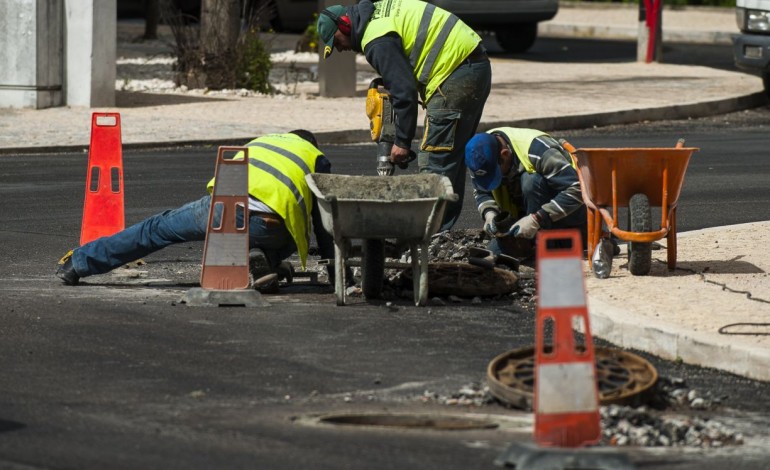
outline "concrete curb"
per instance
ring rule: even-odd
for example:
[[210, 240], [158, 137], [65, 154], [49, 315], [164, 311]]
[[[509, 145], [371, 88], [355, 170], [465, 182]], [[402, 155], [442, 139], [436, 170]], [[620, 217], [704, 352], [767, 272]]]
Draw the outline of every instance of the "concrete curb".
[[[539, 25], [538, 34], [543, 37], [558, 37], [594, 39], [638, 40], [639, 30], [625, 27], [586, 25], [576, 25], [556, 24], [545, 22]], [[711, 44], [732, 45], [734, 36], [738, 33], [732, 33], [713, 31], [703, 31], [663, 30], [663, 42], [701, 44]]]
[[[762, 91], [752, 94], [705, 102], [641, 109], [635, 109], [578, 115], [545, 117], [507, 121], [481, 121], [478, 131], [482, 132], [497, 127], [510, 126], [554, 130], [564, 130], [583, 129], [591, 127], [634, 123], [644, 121], [672, 120], [712, 116], [761, 106], [768, 103], [768, 98]], [[123, 143], [123, 150], [161, 149], [170, 147], [231, 145], [235, 142], [252, 140], [253, 135], [226, 139], [180, 140], [175, 141]], [[320, 144], [358, 144], [371, 142], [369, 129], [356, 129], [322, 132], [315, 133]], [[86, 152], [90, 146], [84, 145], [0, 148], [0, 155]], [[416, 137], [421, 137], [423, 128], [418, 125]]]
[[512, 121], [482, 122], [479, 127], [479, 132], [501, 126], [524, 127], [539, 129], [557, 130], [578, 129], [591, 127], [634, 123], [644, 121], [669, 120], [704, 117], [732, 112], [764, 105], [769, 101], [767, 97], [762, 91], [748, 95], [705, 102], [643, 109], [633, 109], [575, 116], [564, 116], [527, 119]]
[[592, 334], [622, 347], [644, 351], [669, 360], [680, 360], [686, 363], [722, 370], [758, 380], [770, 381], [770, 351], [761, 348], [729, 343], [724, 337], [716, 333], [695, 332], [663, 322], [646, 320], [645, 324], [641, 324], [633, 312], [608, 304], [598, 298], [592, 298], [589, 292], [588, 299]]
[[[694, 330], [691, 326], [685, 327], [665, 320], [663, 315], [659, 318], [643, 317], [633, 311], [634, 306], [615, 302], [615, 295], [609, 301], [600, 294], [591, 295], [589, 290], [587, 297], [592, 332], [593, 336], [602, 338], [619, 346], [647, 352], [665, 359], [721, 370], [757, 380], [770, 381], [770, 351], [766, 347], [749, 344], [744, 341], [737, 341], [729, 335], [721, 334], [717, 331]], [[733, 228], [737, 230], [756, 230], [757, 222], [721, 227], [714, 227], [679, 233], [680, 239], [698, 236], [711, 232], [724, 233], [725, 229]], [[622, 299], [622, 292], [616, 297]]]

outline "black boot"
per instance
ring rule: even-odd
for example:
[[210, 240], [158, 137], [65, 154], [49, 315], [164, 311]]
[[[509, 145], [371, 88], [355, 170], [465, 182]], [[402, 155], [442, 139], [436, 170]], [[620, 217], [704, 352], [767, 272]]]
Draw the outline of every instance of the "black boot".
[[264, 251], [258, 248], [254, 248], [249, 251], [249, 268], [252, 287], [262, 293], [277, 293], [279, 289], [278, 274], [272, 269]]
[[78, 284], [80, 277], [75, 270], [70, 257], [63, 264], [59, 266], [56, 272], [57, 277], [58, 277], [67, 285], [73, 286]]

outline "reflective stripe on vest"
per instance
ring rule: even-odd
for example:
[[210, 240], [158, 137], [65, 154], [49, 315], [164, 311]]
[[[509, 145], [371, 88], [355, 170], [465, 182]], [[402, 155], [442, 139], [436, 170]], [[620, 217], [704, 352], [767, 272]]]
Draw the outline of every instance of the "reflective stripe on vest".
[[[292, 134], [274, 134], [258, 138], [246, 145], [249, 149], [249, 194], [264, 203], [283, 218], [286, 227], [295, 242], [303, 267], [305, 266], [310, 236], [310, 219], [312, 208], [312, 194], [305, 181], [305, 175], [315, 172], [315, 163], [320, 151], [307, 141]], [[209, 191], [213, 187], [214, 179], [209, 184]], [[239, 153], [235, 158], [244, 158]]]
[[433, 13], [435, 10], [435, 5], [428, 4], [424, 11], [419, 24], [414, 46], [412, 48], [409, 59], [411, 65], [414, 70], [417, 66], [418, 60], [422, 54], [423, 49], [427, 38], [429, 27], [432, 20]]
[[470, 54], [481, 41], [480, 36], [472, 29], [458, 20], [456, 16], [434, 5], [415, 0], [384, 0], [374, 3], [375, 11], [364, 32], [361, 44], [362, 50], [366, 50], [367, 44], [373, 40], [391, 33], [397, 33], [401, 38], [403, 47], [413, 69], [414, 78], [425, 90], [425, 100], [429, 99], [440, 85]]

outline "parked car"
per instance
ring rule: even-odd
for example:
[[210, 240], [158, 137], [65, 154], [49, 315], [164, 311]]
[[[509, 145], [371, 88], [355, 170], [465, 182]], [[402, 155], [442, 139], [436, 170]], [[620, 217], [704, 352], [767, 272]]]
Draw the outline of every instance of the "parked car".
[[770, 0], [736, 0], [736, 22], [741, 33], [734, 38], [734, 55], [736, 66], [741, 69], [762, 76], [765, 93], [770, 96]]
[[429, 0], [434, 4], [455, 14], [470, 26], [479, 31], [494, 31], [498, 43], [505, 51], [513, 53], [525, 52], [533, 45], [537, 37], [538, 22], [551, 20], [558, 12], [558, 0]]
[[[498, 43], [505, 51], [515, 53], [524, 52], [532, 46], [537, 37], [537, 26], [539, 22], [549, 20], [555, 16], [558, 10], [558, 0], [426, 0], [432, 3], [454, 13], [470, 26], [479, 31], [494, 31]], [[274, 15], [271, 23], [276, 30], [282, 31], [301, 32], [312, 22], [313, 14], [317, 12], [318, 4], [317, 0], [256, 0], [272, 3]]]
[[[558, 0], [425, 0], [455, 14], [470, 26], [479, 31], [494, 32], [498, 43], [507, 52], [518, 53], [527, 51], [537, 39], [538, 22], [549, 20], [555, 16], [558, 10]], [[247, 7], [263, 13], [263, 22], [277, 31], [301, 33], [312, 23], [314, 15], [318, 9], [319, 0], [245, 0]], [[186, 14], [194, 18], [199, 17], [201, 0], [174, 0], [176, 5]], [[134, 12], [142, 11], [145, 0], [118, 0], [119, 11]]]

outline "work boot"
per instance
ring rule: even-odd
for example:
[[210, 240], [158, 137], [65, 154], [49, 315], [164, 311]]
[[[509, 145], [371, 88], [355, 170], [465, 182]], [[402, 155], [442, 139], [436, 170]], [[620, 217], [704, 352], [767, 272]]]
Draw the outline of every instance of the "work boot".
[[75, 270], [71, 258], [72, 254], [72, 250], [65, 254], [59, 262], [59, 267], [57, 268], [56, 275], [58, 277], [67, 285], [73, 286], [78, 284], [80, 277]]
[[277, 273], [279, 282], [285, 280], [287, 284], [293, 284], [294, 270], [292, 264], [286, 261], [282, 261], [277, 267], [275, 272]]
[[277, 293], [279, 288], [278, 281], [278, 276], [273, 270], [263, 250], [257, 248], [249, 250], [249, 268], [252, 287], [262, 293]]

